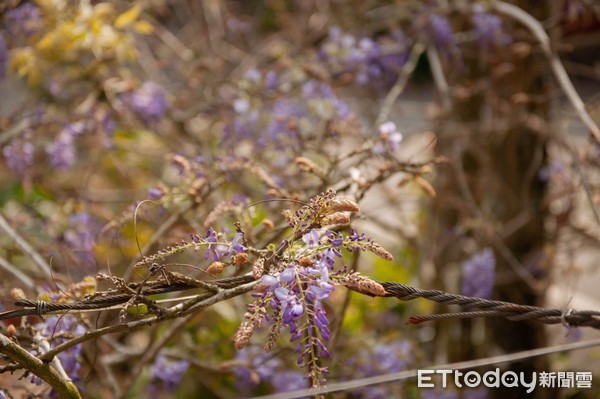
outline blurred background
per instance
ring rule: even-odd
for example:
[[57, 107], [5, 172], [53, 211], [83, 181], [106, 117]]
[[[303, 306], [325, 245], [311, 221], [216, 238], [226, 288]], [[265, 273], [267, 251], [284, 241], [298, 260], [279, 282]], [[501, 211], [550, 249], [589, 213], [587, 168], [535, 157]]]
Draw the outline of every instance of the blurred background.
[[[369, 255], [344, 254], [343, 264], [377, 280], [402, 282], [424, 288], [550, 308], [599, 310], [600, 140], [571, 105], [565, 80], [556, 78], [563, 67], [593, 121], [600, 118], [600, 4], [593, 0], [535, 1], [280, 1], [171, 0], [117, 1], [8, 0], [0, 4], [0, 209], [0, 293], [6, 298], [16, 285], [31, 299], [70, 286], [100, 271], [136, 281], [144, 275], [132, 267], [143, 257], [196, 234], [204, 236], [209, 227], [228, 235], [239, 221], [258, 247], [285, 237], [281, 211], [292, 205], [277, 200], [253, 205], [257, 201], [285, 198], [306, 201], [329, 187], [357, 200], [362, 210], [352, 224], [395, 255], [392, 263]], [[75, 365], [71, 375], [85, 397], [247, 397], [308, 387], [284, 337], [275, 351], [265, 354], [260, 336], [238, 353], [231, 343], [250, 295], [216, 305], [194, 316], [141, 330], [104, 336], [70, 354]], [[410, 302], [358, 296], [338, 287], [326, 305], [333, 333], [328, 381], [334, 382], [487, 357], [599, 337], [597, 331], [492, 319], [445, 320], [416, 326], [404, 324], [409, 316], [459, 310], [421, 300]], [[412, 379], [331, 394], [335, 397], [480, 398], [593, 398], [599, 395], [600, 350], [593, 349], [498, 365], [503, 370], [531, 372], [592, 371], [592, 388], [537, 388], [531, 395], [518, 388], [423, 390]], [[0, 374], [0, 385], [12, 396], [48, 395], [48, 386], [32, 384], [18, 372]], [[169, 268], [199, 277], [208, 265], [203, 255], [188, 252], [175, 255]], [[85, 329], [118, 323], [118, 312], [73, 319]], [[547, 48], [539, 42], [539, 31], [550, 39]], [[250, 270], [246, 267], [224, 272], [236, 275]], [[45, 323], [49, 322], [29, 317], [30, 324]], [[82, 333], [66, 327], [66, 336]]]

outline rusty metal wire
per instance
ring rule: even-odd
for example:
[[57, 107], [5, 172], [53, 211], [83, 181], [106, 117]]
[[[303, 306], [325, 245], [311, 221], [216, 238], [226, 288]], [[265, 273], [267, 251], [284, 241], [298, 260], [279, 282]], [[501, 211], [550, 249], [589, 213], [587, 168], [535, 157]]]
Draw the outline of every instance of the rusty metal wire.
[[568, 327], [591, 327], [600, 330], [600, 311], [593, 311], [587, 310], [581, 311], [570, 309], [561, 310], [557, 309], [548, 309], [532, 306], [521, 305], [513, 303], [452, 294], [437, 290], [425, 290], [395, 282], [377, 282], [385, 288], [384, 297], [394, 297], [403, 301], [409, 301], [417, 298], [421, 298], [448, 305], [459, 305], [469, 310], [462, 312], [412, 316], [408, 319], [407, 324], [419, 324], [424, 322], [444, 319], [490, 317], [501, 317], [514, 321], [533, 321], [548, 324], [562, 324]]
[[[115, 289], [103, 292], [97, 292], [93, 298], [70, 303], [55, 303], [42, 301], [22, 300], [15, 301], [15, 305], [23, 308], [0, 313], [0, 320], [33, 315], [42, 316], [48, 314], [53, 314], [59, 312], [71, 311], [102, 310], [127, 303], [135, 294], [128, 292], [117, 292]], [[181, 281], [172, 283], [164, 281], [153, 281], [140, 289], [140, 295], [144, 296], [161, 294], [178, 291], [200, 288], [198, 285]], [[235, 287], [249, 282], [255, 279], [251, 276], [238, 276], [205, 282], [216, 287], [226, 289]], [[134, 291], [141, 287], [137, 283], [128, 284], [128, 288]]]
[[[412, 316], [408, 319], [407, 324], [418, 324], [429, 321], [448, 319], [457, 319], [487, 317], [501, 317], [514, 321], [533, 321], [548, 324], [562, 324], [568, 327], [591, 327], [600, 330], [600, 311], [566, 309], [562, 310], [523, 305], [513, 303], [459, 295], [437, 290], [425, 290], [395, 282], [385, 282], [375, 281], [386, 290], [382, 295], [366, 292], [354, 287], [347, 287], [359, 293], [372, 296], [393, 297], [403, 301], [408, 301], [420, 298], [447, 305], [458, 305], [467, 309], [466, 311], [428, 315], [420, 315]], [[16, 301], [15, 304], [24, 308], [0, 313], [0, 320], [31, 315], [36, 315], [40, 316], [65, 311], [90, 310], [101, 310], [124, 304], [131, 300], [134, 295], [130, 292], [119, 292], [115, 290], [110, 290], [105, 292], [99, 292], [91, 299], [70, 303], [54, 303], [26, 300]], [[184, 280], [172, 282], [158, 280], [147, 283], [143, 288], [135, 283], [127, 285], [132, 290], [139, 290], [140, 295], [146, 296], [199, 288], [203, 287]], [[255, 279], [251, 276], [240, 276], [205, 282], [219, 288], [230, 288], [250, 282]]]

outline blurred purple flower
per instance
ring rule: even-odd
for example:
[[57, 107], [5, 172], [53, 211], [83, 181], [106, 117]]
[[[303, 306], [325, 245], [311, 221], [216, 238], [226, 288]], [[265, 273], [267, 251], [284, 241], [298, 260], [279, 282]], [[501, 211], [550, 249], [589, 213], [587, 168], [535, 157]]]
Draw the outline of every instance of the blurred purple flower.
[[330, 29], [328, 38], [320, 48], [319, 55], [320, 60], [328, 64], [336, 74], [353, 73], [355, 82], [359, 85], [372, 85], [389, 84], [395, 81], [399, 72], [407, 59], [407, 39], [401, 31], [394, 31], [390, 34], [383, 36], [376, 41], [368, 37], [357, 39], [350, 34], [342, 32], [338, 26]]
[[323, 82], [318, 82], [314, 80], [310, 80], [302, 85], [302, 95], [307, 99], [323, 100], [332, 106], [338, 118], [343, 119], [347, 119], [351, 117], [352, 113], [347, 104], [336, 96], [334, 90], [327, 84]]
[[[83, 335], [86, 331], [86, 329], [75, 316], [67, 314], [59, 316], [53, 315], [46, 319], [43, 323], [39, 323], [35, 328], [39, 329], [42, 335], [49, 338], [54, 337], [51, 341], [53, 348], [69, 340], [67, 337], [77, 337]], [[79, 381], [79, 371], [81, 367], [82, 351], [82, 345], [78, 344], [57, 355], [65, 371], [73, 381]]]
[[261, 77], [261, 72], [256, 68], [249, 68], [244, 75], [244, 78], [248, 80], [253, 82], [257, 82], [260, 81]]
[[8, 58], [8, 52], [6, 43], [2, 34], [0, 32], [0, 81], [1, 81], [5, 78], [6, 74], [6, 66]]
[[433, 40], [438, 50], [448, 49], [455, 46], [455, 38], [450, 24], [447, 18], [443, 16], [434, 14], [429, 17], [429, 26]]
[[153, 82], [148, 81], [130, 95], [128, 99], [132, 110], [140, 116], [144, 122], [149, 123], [155, 122], [161, 119], [164, 115], [167, 109], [167, 103], [165, 93], [161, 86]]
[[69, 228], [64, 233], [64, 238], [68, 245], [75, 250], [80, 251], [91, 251], [93, 248], [96, 232], [98, 225], [97, 221], [87, 212], [81, 212], [73, 214], [69, 218]]
[[55, 168], [62, 169], [68, 169], [74, 165], [76, 156], [73, 137], [68, 135], [64, 135], [60, 134], [55, 141], [47, 145], [46, 149], [50, 162]]
[[559, 160], [553, 160], [547, 165], [542, 168], [538, 171], [538, 179], [543, 182], [548, 182], [553, 177], [559, 176], [561, 174], [565, 171], [565, 166], [563, 162]]
[[278, 77], [276, 72], [272, 70], [271, 70], [266, 73], [264, 82], [265, 88], [272, 90], [276, 89], [278, 84]]
[[37, 32], [40, 28], [41, 21], [39, 8], [30, 2], [27, 2], [14, 9], [7, 11], [5, 17], [5, 22], [8, 29], [12, 35], [21, 35], [28, 36]]
[[243, 366], [237, 367], [233, 370], [236, 377], [236, 384], [240, 390], [251, 391], [257, 386], [262, 383], [270, 381], [275, 374], [277, 369], [281, 366], [281, 360], [266, 353], [260, 347], [247, 347], [237, 352], [236, 359], [239, 363], [246, 364]]
[[[359, 377], [370, 377], [385, 374], [399, 372], [407, 369], [409, 365], [413, 362], [413, 352], [411, 343], [405, 340], [401, 340], [386, 344], [378, 344], [371, 350], [364, 349], [359, 354], [357, 359], [359, 363], [356, 369]], [[367, 387], [361, 390], [362, 397], [378, 399], [391, 397], [392, 393], [389, 386], [374, 386], [372, 387]]]
[[33, 162], [34, 156], [34, 146], [29, 139], [29, 134], [25, 133], [22, 138], [18, 137], [10, 141], [2, 150], [4, 156], [8, 167], [15, 172], [22, 175]]
[[308, 388], [309, 387], [309, 383], [305, 376], [303, 372], [295, 371], [281, 371], [273, 374], [271, 380], [271, 384], [276, 392], [286, 392]]
[[394, 151], [398, 149], [401, 141], [403, 140], [403, 135], [397, 130], [396, 125], [392, 122], [388, 121], [381, 124], [378, 129], [379, 133], [379, 140], [373, 147], [373, 152], [377, 154], [382, 154], [389, 150], [390, 151]]
[[59, 169], [68, 169], [74, 165], [76, 158], [76, 152], [74, 142], [74, 137], [81, 135], [85, 130], [86, 125], [82, 122], [68, 123], [58, 135], [54, 142], [51, 143], [46, 146], [46, 151], [49, 157], [50, 163], [55, 167]]
[[183, 377], [186, 373], [190, 365], [189, 361], [183, 360], [177, 361], [169, 360], [164, 354], [159, 354], [156, 358], [151, 369], [151, 388], [155, 389], [159, 382], [165, 390], [171, 392], [175, 390]]
[[462, 288], [463, 295], [490, 299], [495, 279], [495, 273], [496, 259], [494, 253], [491, 248], [487, 248], [482, 251], [472, 256], [470, 259], [463, 263], [462, 269], [463, 273]]
[[473, 15], [472, 19], [476, 37], [481, 47], [484, 48], [489, 49], [496, 46], [508, 44], [510, 41], [510, 36], [503, 34], [502, 29], [502, 21], [498, 16], [477, 10]]

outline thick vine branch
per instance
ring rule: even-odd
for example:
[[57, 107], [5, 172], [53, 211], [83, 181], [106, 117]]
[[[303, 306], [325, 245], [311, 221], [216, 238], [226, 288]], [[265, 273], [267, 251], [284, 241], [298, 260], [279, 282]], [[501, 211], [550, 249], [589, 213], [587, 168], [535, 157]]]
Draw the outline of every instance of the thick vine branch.
[[4, 335], [0, 334], [0, 353], [2, 353], [15, 362], [19, 364], [45, 381], [52, 387], [61, 398], [82, 398], [74, 384], [70, 381], [63, 378], [57, 370], [50, 366], [50, 364], [34, 356]]

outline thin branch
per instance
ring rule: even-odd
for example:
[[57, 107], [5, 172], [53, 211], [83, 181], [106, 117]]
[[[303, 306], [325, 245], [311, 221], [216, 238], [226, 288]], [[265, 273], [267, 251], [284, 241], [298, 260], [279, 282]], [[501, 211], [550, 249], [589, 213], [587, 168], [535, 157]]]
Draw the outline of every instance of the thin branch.
[[433, 44], [427, 47], [427, 52], [426, 52], [430, 66], [433, 78], [437, 88], [440, 94], [440, 100], [444, 111], [448, 111], [451, 109], [450, 90], [444, 74], [438, 51]]
[[388, 119], [394, 104], [403, 91], [407, 83], [409, 78], [416, 67], [419, 58], [425, 50], [425, 46], [421, 42], [416, 42], [413, 47], [409, 57], [402, 69], [395, 84], [388, 93], [384, 101], [379, 114], [376, 120], [376, 126], [382, 125]]
[[[497, 356], [481, 359], [445, 364], [420, 368], [422, 369], [437, 370], [442, 369], [449, 370], [461, 370], [487, 366], [495, 366], [499, 364], [519, 361], [542, 356], [600, 346], [600, 339], [567, 344], [518, 352], [510, 354]], [[325, 387], [314, 389], [305, 389], [277, 394], [255, 397], [252, 399], [292, 399], [320, 395], [328, 393], [354, 390], [363, 388], [367, 386], [378, 384], [405, 380], [417, 377], [419, 370], [415, 369], [400, 372], [387, 374], [337, 383], [330, 383]]]
[[[515, 256], [512, 252], [506, 245], [494, 228], [492, 227], [489, 237], [494, 247], [518, 276], [535, 292], [540, 292], [542, 288], [541, 283], [533, 278], [531, 274]], [[489, 220], [478, 205], [469, 187], [460, 156], [460, 149], [457, 141], [454, 146], [454, 157], [456, 161], [453, 164], [456, 172], [458, 185], [467, 204], [473, 213], [478, 216], [481, 221]]]
[[564, 91], [580, 119], [589, 130], [591, 136], [596, 142], [600, 143], [600, 130], [587, 111], [584, 103], [574, 87], [564, 67], [555, 51], [552, 50], [550, 39], [540, 22], [532, 16], [520, 8], [511, 4], [501, 1], [492, 2], [492, 7], [497, 11], [514, 19], [526, 26], [539, 42], [543, 51], [549, 62], [556, 79]]
[[33, 291], [35, 292], [36, 286], [33, 280], [28, 276], [7, 260], [0, 256], [0, 267], [12, 275], [26, 286]]
[[0, 213], [0, 228], [6, 232], [25, 253], [31, 257], [31, 258], [38, 267], [40, 269], [47, 279], [52, 280], [52, 274], [51, 269], [49, 265], [37, 251], [12, 228], [6, 219]]

